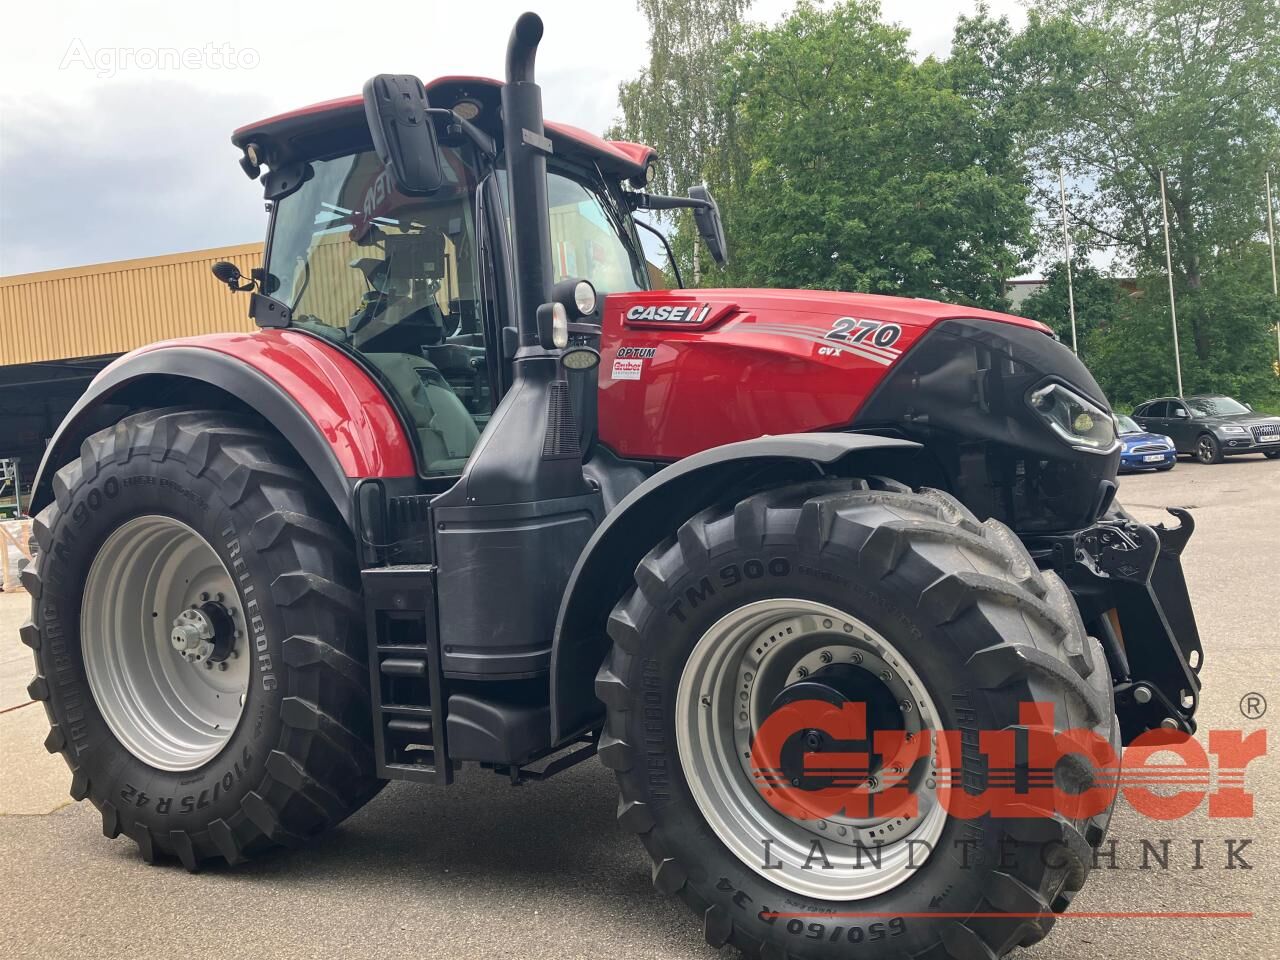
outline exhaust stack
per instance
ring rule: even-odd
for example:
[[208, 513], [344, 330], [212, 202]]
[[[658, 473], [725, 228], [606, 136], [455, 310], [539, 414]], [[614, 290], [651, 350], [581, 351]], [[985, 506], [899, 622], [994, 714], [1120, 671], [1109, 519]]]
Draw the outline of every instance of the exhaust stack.
[[510, 36], [506, 58], [506, 83], [502, 92], [504, 132], [513, 235], [515, 301], [520, 345], [525, 348], [539, 346], [536, 310], [551, 299], [551, 260], [548, 204], [546, 188], [546, 156], [552, 151], [551, 142], [545, 135], [540, 87], [534, 80], [535, 57], [544, 30], [542, 19], [536, 14], [528, 11], [519, 17]]

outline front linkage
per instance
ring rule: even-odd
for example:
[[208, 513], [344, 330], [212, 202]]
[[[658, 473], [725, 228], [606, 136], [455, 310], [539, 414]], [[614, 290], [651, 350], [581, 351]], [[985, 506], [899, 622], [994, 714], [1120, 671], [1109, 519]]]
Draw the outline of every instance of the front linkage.
[[1027, 544], [1041, 568], [1055, 570], [1070, 587], [1084, 622], [1104, 646], [1112, 672], [1117, 712], [1125, 745], [1150, 730], [1176, 731], [1186, 735], [1194, 734], [1203, 652], [1179, 557], [1194, 531], [1194, 519], [1185, 509], [1168, 509], [1181, 525], [1173, 528], [1145, 525], [1118, 509], [1094, 525], [1074, 533], [1038, 537]]

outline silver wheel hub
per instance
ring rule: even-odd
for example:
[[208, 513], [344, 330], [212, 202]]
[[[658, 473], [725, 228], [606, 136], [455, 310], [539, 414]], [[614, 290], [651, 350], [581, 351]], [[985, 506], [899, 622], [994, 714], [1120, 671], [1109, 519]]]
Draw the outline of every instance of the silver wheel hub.
[[213, 624], [208, 616], [198, 608], [189, 608], [178, 615], [173, 624], [171, 642], [173, 646], [188, 662], [199, 663], [209, 659], [214, 651], [214, 643], [215, 633]]
[[[855, 784], [867, 796], [868, 816], [853, 816], [844, 808], [831, 815], [807, 817], [785, 813], [780, 794], [801, 799], [812, 784], [795, 759], [842, 749], [823, 730], [798, 731], [790, 769], [764, 777], [754, 767], [756, 738], [769, 716], [786, 703], [814, 699], [832, 704], [865, 702], [868, 728], [898, 730], [909, 744], [939, 727], [939, 715], [927, 690], [904, 654], [868, 625], [832, 607], [805, 599], [774, 599], [748, 604], [718, 620], [697, 642], [682, 673], [677, 692], [676, 737], [682, 768], [699, 808], [721, 841], [755, 872], [795, 893], [825, 900], [856, 900], [878, 895], [906, 881], [928, 859], [947, 819], [936, 794], [935, 758], [929, 751], [914, 763], [899, 765], [888, 759], [853, 776], [835, 773], [829, 783]], [[905, 785], [915, 799], [915, 810], [908, 815], [895, 801], [876, 806], [892, 787]]]
[[244, 616], [233, 578], [213, 547], [190, 526], [172, 517], [148, 514], [124, 522], [105, 539], [89, 569], [82, 601], [80, 631], [86, 676], [96, 704], [112, 733], [134, 756], [159, 770], [193, 771], [218, 755], [238, 726], [248, 694], [251, 658], [244, 654]]

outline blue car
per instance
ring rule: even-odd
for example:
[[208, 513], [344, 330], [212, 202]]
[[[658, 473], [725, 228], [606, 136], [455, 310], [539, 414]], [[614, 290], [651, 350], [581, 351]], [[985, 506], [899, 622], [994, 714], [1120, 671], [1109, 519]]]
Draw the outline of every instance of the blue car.
[[1152, 469], [1163, 472], [1170, 470], [1177, 464], [1177, 454], [1174, 442], [1169, 436], [1145, 432], [1130, 416], [1118, 415], [1116, 419], [1122, 448], [1120, 473]]

